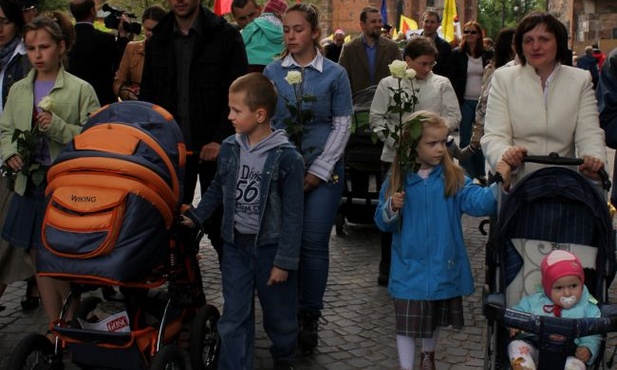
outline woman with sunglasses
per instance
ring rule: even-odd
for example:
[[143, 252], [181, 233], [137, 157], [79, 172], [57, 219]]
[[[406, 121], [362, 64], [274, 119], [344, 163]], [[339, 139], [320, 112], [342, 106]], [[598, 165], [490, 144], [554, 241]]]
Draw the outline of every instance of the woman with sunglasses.
[[[481, 92], [483, 71], [490, 59], [484, 48], [483, 41], [483, 31], [480, 25], [474, 21], [469, 21], [463, 27], [463, 36], [458, 47], [453, 50], [451, 58], [452, 73], [450, 77], [452, 84], [457, 96], [461, 111], [460, 134], [460, 148], [466, 147], [471, 139], [476, 107]], [[478, 151], [469, 158], [461, 161], [461, 165], [466, 171], [469, 177], [485, 181], [485, 167], [483, 154]]]

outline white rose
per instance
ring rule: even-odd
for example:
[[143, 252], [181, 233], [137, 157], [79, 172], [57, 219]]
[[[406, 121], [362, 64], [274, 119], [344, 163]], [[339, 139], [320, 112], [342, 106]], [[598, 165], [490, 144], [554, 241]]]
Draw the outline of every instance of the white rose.
[[394, 77], [398, 79], [402, 79], [406, 78], [406, 72], [407, 66], [406, 62], [399, 60], [395, 60], [388, 66], [391, 74]]
[[54, 102], [52, 98], [48, 96], [45, 96], [39, 103], [38, 105], [43, 111], [50, 112], [52, 111], [54, 104]]
[[298, 84], [302, 82], [302, 76], [301, 72], [297, 71], [289, 71], [285, 79], [290, 85], [293, 85]]
[[410, 80], [415, 78], [416, 74], [416, 71], [414, 69], [410, 68], [406, 70], [406, 78], [410, 79]]

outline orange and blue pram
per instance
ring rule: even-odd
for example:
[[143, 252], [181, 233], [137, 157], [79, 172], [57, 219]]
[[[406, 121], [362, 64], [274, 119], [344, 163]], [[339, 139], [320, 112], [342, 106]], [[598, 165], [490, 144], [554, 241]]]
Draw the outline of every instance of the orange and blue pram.
[[[216, 325], [219, 316], [218, 309], [206, 304], [197, 257], [200, 235], [184, 228], [179, 224], [186, 152], [179, 127], [170, 114], [159, 106], [144, 102], [130, 101], [105, 106], [91, 116], [82, 130], [58, 157], [48, 171], [46, 192], [48, 203], [42, 229], [43, 247], [37, 253], [37, 275], [69, 280], [72, 284], [72, 293], [65, 303], [61, 317], [51, 325], [50, 330], [57, 337], [55, 346], [44, 336], [36, 334], [27, 337], [17, 346], [8, 369], [18, 368], [34, 358], [61, 370], [63, 347], [70, 351], [72, 361], [81, 366], [121, 369], [162, 369], [170, 365], [183, 368], [184, 360], [176, 345], [182, 324], [194, 316], [189, 342], [192, 367], [199, 369], [215, 369], [218, 344]], [[94, 330], [81, 324], [90, 318], [103, 299], [95, 296], [82, 300], [72, 321], [65, 317], [73, 299], [90, 288], [108, 285], [121, 287], [126, 315], [106, 330]], [[112, 330], [125, 324], [131, 327], [123, 332]]]

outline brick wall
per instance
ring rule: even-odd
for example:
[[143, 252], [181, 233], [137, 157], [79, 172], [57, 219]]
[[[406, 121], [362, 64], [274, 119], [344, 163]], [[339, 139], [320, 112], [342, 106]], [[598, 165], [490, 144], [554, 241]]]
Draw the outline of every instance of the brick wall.
[[[359, 21], [361, 10], [366, 6], [373, 6], [379, 9], [381, 8], [381, 0], [321, 0], [319, 7], [321, 11], [322, 30], [325, 37], [338, 28], [344, 29], [346, 33], [354, 36], [359, 35], [360, 31]], [[411, 18], [420, 24], [420, 18], [422, 14], [426, 9], [427, 0], [404, 0], [403, 15]], [[458, 8], [461, 24], [463, 24], [468, 20], [472, 20], [476, 19], [477, 13], [477, 0], [456, 0]], [[398, 0], [387, 0], [388, 18], [388, 23], [398, 28], [397, 9]], [[434, 8], [440, 13], [442, 13], [444, 0], [433, 0]]]

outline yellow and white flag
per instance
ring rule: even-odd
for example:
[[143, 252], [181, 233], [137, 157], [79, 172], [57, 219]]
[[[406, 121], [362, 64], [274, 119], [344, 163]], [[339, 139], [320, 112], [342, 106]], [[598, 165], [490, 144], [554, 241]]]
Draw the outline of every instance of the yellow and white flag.
[[456, 7], [455, 0], [445, 0], [444, 6], [444, 10], [442, 20], [442, 30], [444, 39], [448, 42], [454, 40], [455, 31], [454, 28], [454, 21], [456, 14]]

